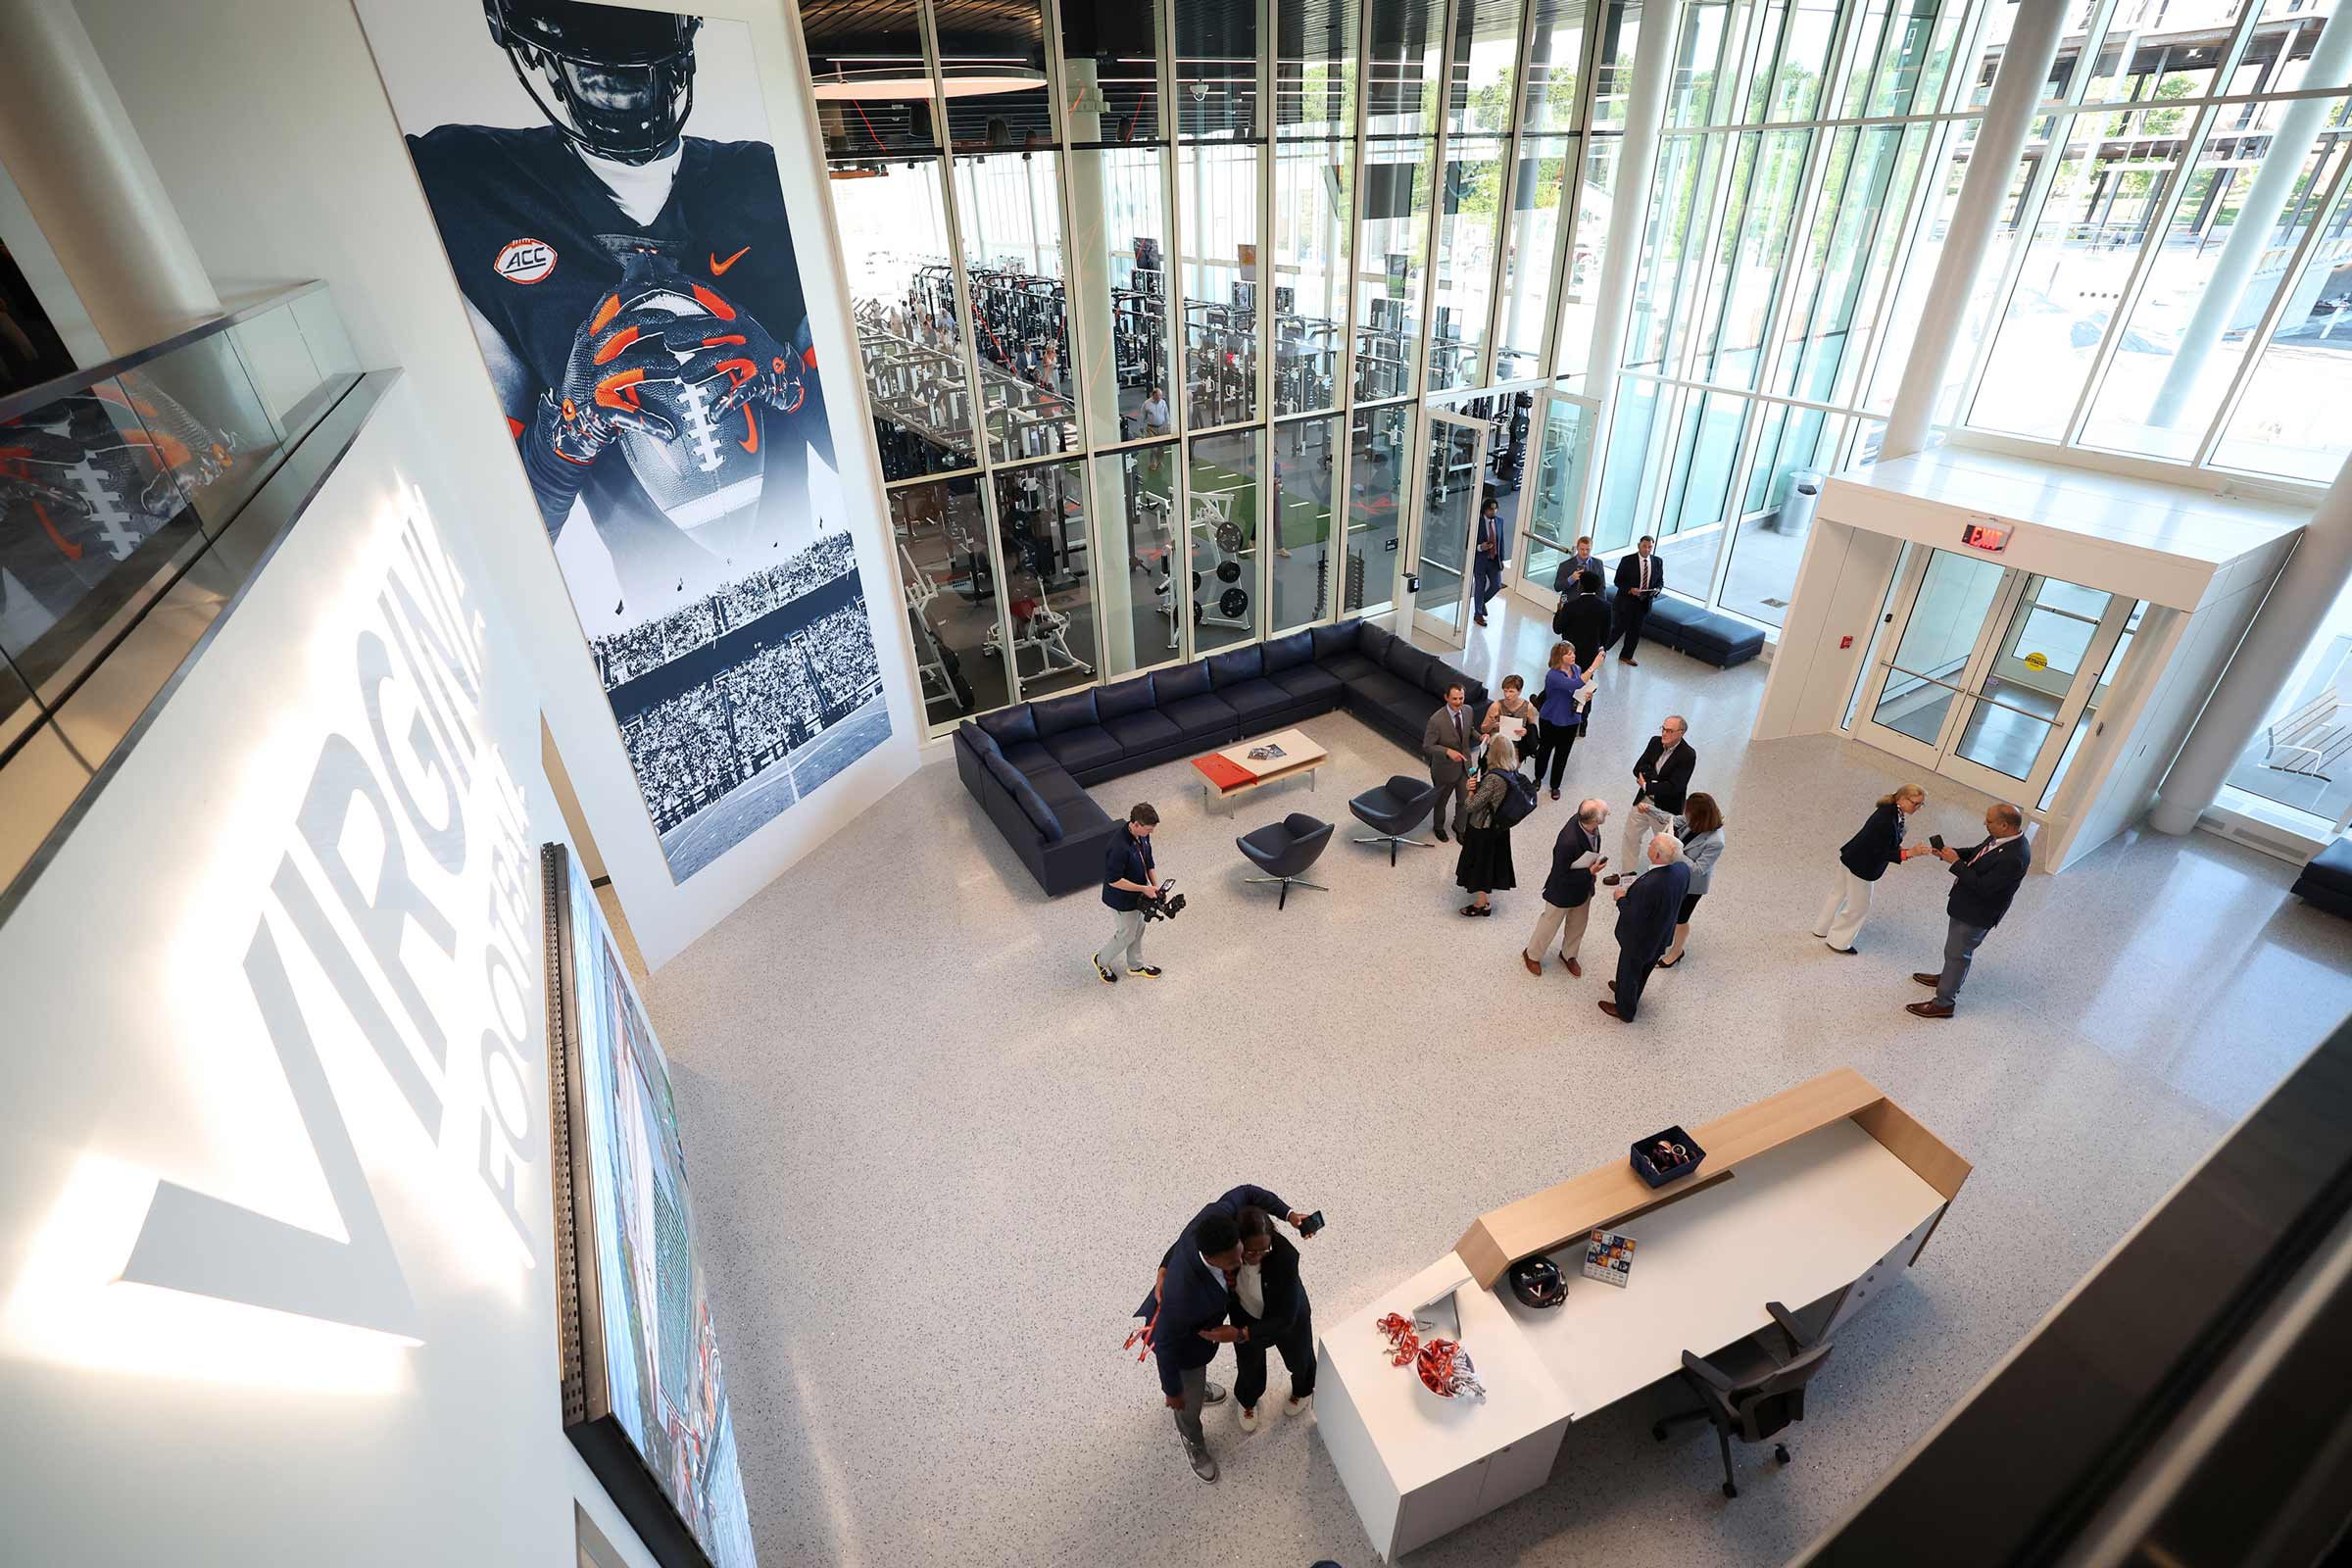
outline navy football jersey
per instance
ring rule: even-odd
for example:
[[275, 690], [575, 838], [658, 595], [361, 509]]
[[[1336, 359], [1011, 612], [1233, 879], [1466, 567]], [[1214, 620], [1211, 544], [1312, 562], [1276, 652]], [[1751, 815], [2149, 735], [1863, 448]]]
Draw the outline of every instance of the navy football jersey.
[[[759, 142], [719, 142], [686, 135], [667, 201], [649, 224], [632, 220], [556, 127], [512, 128], [447, 124], [408, 141], [462, 291], [529, 372], [532, 386], [501, 389], [515, 435], [528, 430], [539, 392], [559, 384], [580, 329], [622, 277], [621, 264], [597, 237], [620, 235], [662, 240], [682, 259], [691, 281], [706, 281], [787, 346], [803, 328], [806, 307], [771, 148]], [[626, 581], [634, 564], [654, 573], [682, 568], [675, 548], [684, 543], [633, 473], [617, 442], [593, 463], [579, 493]], [[830, 458], [829, 441], [810, 370], [809, 401], [790, 418], [793, 439], [765, 441], [762, 505], [805, 505], [808, 442]], [[729, 548], [748, 542], [740, 530], [729, 529]], [[788, 417], [761, 411], [763, 422]]]

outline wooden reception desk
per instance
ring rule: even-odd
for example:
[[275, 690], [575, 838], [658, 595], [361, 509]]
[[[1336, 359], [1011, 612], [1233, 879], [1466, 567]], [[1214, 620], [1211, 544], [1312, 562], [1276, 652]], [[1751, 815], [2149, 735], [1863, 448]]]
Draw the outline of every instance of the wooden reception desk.
[[[1544, 1485], [1567, 1426], [1678, 1370], [1684, 1349], [1709, 1354], [1766, 1326], [1768, 1299], [1797, 1308], [1824, 1302], [1831, 1333], [1916, 1259], [1972, 1167], [1856, 1072], [1842, 1067], [1689, 1131], [1707, 1155], [1698, 1174], [1652, 1192], [1621, 1159], [1478, 1217], [1451, 1251], [1319, 1335], [1316, 1425], [1377, 1550], [1391, 1559]], [[1429, 1395], [1409, 1368], [1393, 1367], [1375, 1322], [1388, 1312], [1411, 1312], [1455, 1286], [1452, 1308], [1488, 1397], [1448, 1401]], [[1512, 1261], [1549, 1253], [1570, 1281], [1566, 1303], [1543, 1311], [1522, 1306], [1502, 1279]], [[1581, 1276], [1584, 1241], [1593, 1228], [1619, 1230], [1638, 1242], [1628, 1285], [1623, 1290]]]

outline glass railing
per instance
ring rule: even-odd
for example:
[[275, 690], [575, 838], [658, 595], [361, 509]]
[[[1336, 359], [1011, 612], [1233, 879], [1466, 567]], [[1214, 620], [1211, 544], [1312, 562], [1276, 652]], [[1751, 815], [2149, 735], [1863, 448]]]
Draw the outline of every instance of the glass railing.
[[149, 348], [0, 399], [0, 915], [9, 907], [8, 892], [170, 682], [212, 619], [259, 562], [249, 551], [216, 549], [295, 452], [362, 378], [359, 365], [322, 282], [277, 291]]

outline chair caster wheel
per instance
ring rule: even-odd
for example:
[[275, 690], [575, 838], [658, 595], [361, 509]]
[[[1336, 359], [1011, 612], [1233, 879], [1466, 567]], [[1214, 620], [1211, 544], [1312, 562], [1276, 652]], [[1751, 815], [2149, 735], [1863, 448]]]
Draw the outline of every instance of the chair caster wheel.
[[1738, 1488], [1733, 1484], [1728, 1482], [1723, 1485], [1724, 1495], [1728, 1498], [1735, 1498], [1738, 1494]]
[[1653, 1440], [1660, 1442], [1666, 1441], [1668, 1434], [1664, 1422], [1653, 1423], [1651, 1430]]
[[1791, 1455], [1785, 1445], [1776, 1445], [1776, 1456], [1780, 1463], [1786, 1464], [1791, 1462]]

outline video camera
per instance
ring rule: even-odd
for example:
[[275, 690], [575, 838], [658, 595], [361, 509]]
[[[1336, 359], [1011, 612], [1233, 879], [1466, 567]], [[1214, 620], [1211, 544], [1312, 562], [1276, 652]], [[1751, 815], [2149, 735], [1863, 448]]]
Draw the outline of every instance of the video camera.
[[1158, 893], [1145, 898], [1140, 906], [1145, 922], [1159, 919], [1172, 919], [1185, 908], [1187, 901], [1184, 895], [1171, 893], [1174, 877], [1160, 878]]

